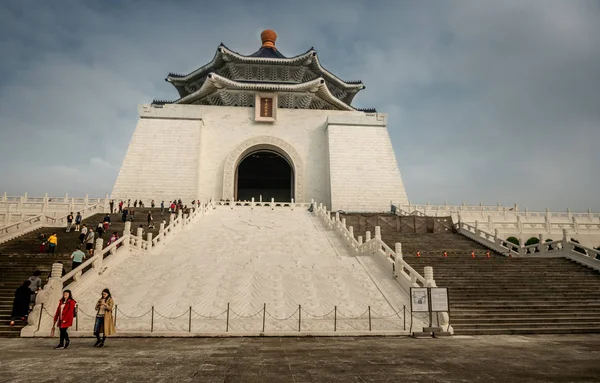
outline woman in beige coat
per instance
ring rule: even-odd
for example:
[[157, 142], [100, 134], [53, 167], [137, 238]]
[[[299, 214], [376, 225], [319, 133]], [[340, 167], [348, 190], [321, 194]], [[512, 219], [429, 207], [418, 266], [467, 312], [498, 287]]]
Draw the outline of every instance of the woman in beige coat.
[[[106, 337], [112, 335], [116, 332], [114, 324], [114, 319], [112, 314], [114, 307], [114, 301], [108, 289], [104, 289], [101, 296], [96, 305], [96, 309], [97, 313], [94, 328], [94, 334], [98, 340], [93, 347], [103, 347], [105, 342]], [[102, 333], [104, 337], [100, 338], [100, 333]]]

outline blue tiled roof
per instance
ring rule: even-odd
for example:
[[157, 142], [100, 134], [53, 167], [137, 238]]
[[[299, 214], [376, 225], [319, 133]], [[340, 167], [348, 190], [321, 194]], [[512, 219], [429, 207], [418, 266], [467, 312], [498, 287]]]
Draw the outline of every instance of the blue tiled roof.
[[287, 58], [277, 50], [269, 47], [261, 47], [259, 50], [248, 56], [251, 57], [255, 57], [274, 58]]

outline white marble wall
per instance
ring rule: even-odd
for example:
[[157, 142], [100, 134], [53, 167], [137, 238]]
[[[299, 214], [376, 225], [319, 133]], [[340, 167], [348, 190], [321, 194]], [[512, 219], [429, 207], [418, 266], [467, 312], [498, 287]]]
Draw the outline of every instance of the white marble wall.
[[399, 203], [409, 203], [388, 133], [386, 115], [377, 114], [370, 116], [366, 116], [355, 120], [346, 118], [342, 116], [330, 116], [328, 123], [328, 137], [330, 160], [331, 188], [331, 210], [359, 211], [389, 211], [391, 201], [403, 201]]
[[[235, 157], [233, 168], [239, 160], [235, 155], [240, 147], [258, 137], [264, 137], [296, 154], [300, 171], [296, 175], [298, 180], [296, 194], [299, 203], [313, 199], [324, 202], [330, 207], [335, 200], [338, 207], [349, 210], [388, 210], [391, 199], [405, 201], [406, 196], [387, 130], [385, 114], [369, 115], [354, 111], [335, 111], [279, 109], [277, 121], [273, 123], [255, 122], [253, 108], [213, 106], [167, 105], [161, 108], [140, 105], [140, 119], [110, 198], [153, 199], [158, 201], [181, 197], [185, 200], [229, 197], [223, 179], [231, 157]], [[365, 170], [357, 169], [356, 160], [364, 165]]]

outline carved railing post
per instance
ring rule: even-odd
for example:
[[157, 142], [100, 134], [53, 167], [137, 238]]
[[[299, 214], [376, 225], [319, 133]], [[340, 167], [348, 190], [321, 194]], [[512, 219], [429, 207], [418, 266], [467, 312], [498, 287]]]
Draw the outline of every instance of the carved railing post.
[[429, 266], [425, 266], [424, 269], [425, 286], [423, 287], [437, 287], [434, 279], [433, 268], [434, 267]]
[[139, 227], [137, 228], [136, 239], [136, 246], [139, 250], [140, 249], [142, 248], [143, 234], [143, 228]]
[[128, 235], [131, 233], [131, 223], [130, 221], [126, 221], [124, 225], [123, 236]]
[[538, 246], [540, 254], [542, 254], [546, 253], [546, 247], [545, 245], [544, 238], [543, 234], [539, 234], [538, 237], [539, 241], [539, 245]]

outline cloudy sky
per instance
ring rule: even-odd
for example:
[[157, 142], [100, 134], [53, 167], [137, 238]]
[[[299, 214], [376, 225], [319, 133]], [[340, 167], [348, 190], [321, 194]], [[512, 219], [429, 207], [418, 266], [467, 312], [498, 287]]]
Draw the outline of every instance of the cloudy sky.
[[225, 1], [2, 0], [0, 10], [0, 193], [40, 195], [44, 193], [102, 196], [110, 192], [137, 121], [137, 104], [157, 99], [177, 99], [176, 90], [163, 80], [168, 72], [187, 73], [211, 60], [220, 41], [239, 53], [250, 54], [259, 48], [259, 31], [270, 27], [278, 32], [277, 48], [289, 57], [315, 46], [324, 65], [342, 79], [363, 81], [367, 87], [355, 100], [356, 107], [374, 107], [389, 114], [390, 134], [411, 202], [486, 204], [516, 204], [533, 209], [600, 209], [600, 2], [572, 0], [381, 1], [377, 0]]

